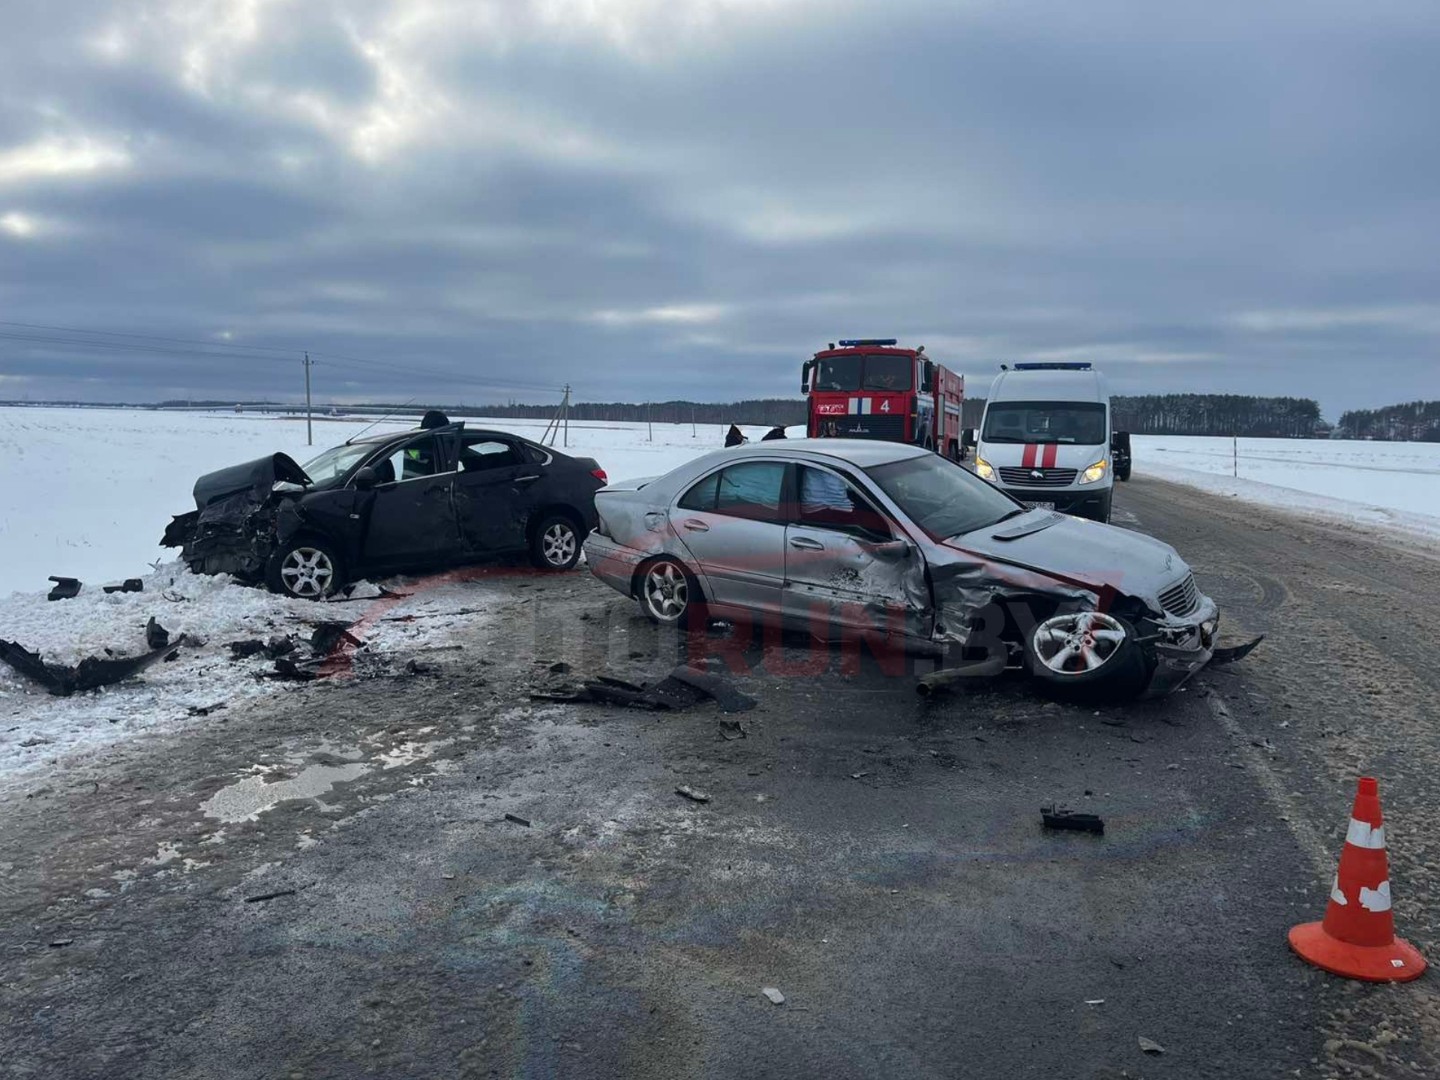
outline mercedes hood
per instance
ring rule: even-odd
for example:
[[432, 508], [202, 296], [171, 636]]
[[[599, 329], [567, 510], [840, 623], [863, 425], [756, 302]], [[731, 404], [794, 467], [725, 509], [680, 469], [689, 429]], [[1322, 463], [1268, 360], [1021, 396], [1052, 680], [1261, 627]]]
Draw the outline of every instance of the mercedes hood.
[[1146, 601], [1159, 610], [1158, 594], [1190, 573], [1190, 568], [1170, 545], [1136, 532], [1055, 512], [1035, 510], [1013, 519], [945, 541], [950, 547], [1098, 591], [1106, 586]]

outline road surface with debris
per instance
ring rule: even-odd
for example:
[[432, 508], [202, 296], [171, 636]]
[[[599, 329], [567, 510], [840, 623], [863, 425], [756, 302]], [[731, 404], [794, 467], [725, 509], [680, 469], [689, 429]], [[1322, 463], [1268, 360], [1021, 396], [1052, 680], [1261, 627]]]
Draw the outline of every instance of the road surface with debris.
[[[1119, 520], [1174, 542], [1226, 614], [1228, 636], [1270, 635], [1256, 654], [1159, 703], [1081, 708], [1046, 701], [1027, 680], [988, 682], [927, 702], [877, 660], [788, 638], [746, 643], [733, 632], [682, 643], [655, 632], [627, 603], [583, 574], [484, 580], [492, 617], [409, 671], [299, 685], [276, 697], [245, 699], [182, 731], [116, 745], [105, 758], [39, 776], [0, 804], [0, 1056], [9, 1075], [57, 1077], [646, 1076], [1033, 1077], [1433, 1076], [1440, 1065], [1440, 1000], [1433, 975], [1402, 988], [1345, 984], [1302, 965], [1285, 947], [1288, 926], [1321, 916], [1358, 772], [1378, 774], [1387, 814], [1398, 925], [1433, 958], [1440, 925], [1435, 835], [1439, 674], [1426, 652], [1440, 636], [1436, 562], [1353, 530], [1315, 526], [1138, 476], [1118, 489]], [[600, 670], [642, 682], [664, 677], [687, 647], [720, 657], [756, 709], [722, 714], [712, 703], [668, 714], [543, 699]], [[1041, 831], [1040, 807], [1054, 802], [1103, 818], [1105, 834]]]

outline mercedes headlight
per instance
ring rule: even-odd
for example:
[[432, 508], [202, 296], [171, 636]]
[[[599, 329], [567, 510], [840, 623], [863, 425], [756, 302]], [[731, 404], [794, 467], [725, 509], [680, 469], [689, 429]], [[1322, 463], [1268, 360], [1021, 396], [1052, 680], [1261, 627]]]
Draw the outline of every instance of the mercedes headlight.
[[1102, 459], [1087, 467], [1082, 473], [1078, 482], [1082, 484], [1094, 483], [1101, 480], [1105, 476], [1108, 466], [1108, 460]]
[[991, 480], [994, 478], [994, 468], [986, 461], [977, 455], [975, 462], [976, 472], [982, 479]]

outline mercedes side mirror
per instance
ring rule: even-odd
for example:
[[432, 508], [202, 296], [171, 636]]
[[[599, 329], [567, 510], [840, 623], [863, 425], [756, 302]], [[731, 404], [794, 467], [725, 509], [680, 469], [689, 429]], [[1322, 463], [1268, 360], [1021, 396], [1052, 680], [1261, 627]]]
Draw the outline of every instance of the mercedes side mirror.
[[965, 428], [962, 434], [962, 446], [966, 448], [971, 448], [975, 447], [977, 443], [976, 436], [976, 429], [972, 428]]
[[379, 481], [379, 475], [376, 469], [368, 465], [357, 470], [352, 479], [352, 483], [357, 490], [366, 490], [376, 487]]

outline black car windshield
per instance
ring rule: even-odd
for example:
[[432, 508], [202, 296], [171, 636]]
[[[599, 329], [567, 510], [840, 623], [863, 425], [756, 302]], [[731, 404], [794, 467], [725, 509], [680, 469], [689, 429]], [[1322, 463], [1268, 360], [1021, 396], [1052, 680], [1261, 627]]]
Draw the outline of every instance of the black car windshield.
[[867, 469], [867, 474], [901, 509], [907, 516], [933, 538], [943, 539], [963, 534], [994, 524], [1021, 509], [1010, 497], [961, 467], [934, 454], [926, 454]]
[[304, 465], [304, 470], [314, 483], [318, 485], [333, 481], [344, 475], [353, 467], [375, 450], [374, 443], [341, 445], [326, 451]]
[[1106, 423], [1105, 406], [1101, 403], [1025, 401], [1021, 402], [991, 402], [988, 406], [981, 438], [984, 442], [1009, 443], [1057, 443], [1099, 445], [1106, 442]]
[[872, 354], [863, 356], [853, 355], [821, 358], [817, 363], [813, 389], [817, 391], [908, 390], [912, 388], [914, 362], [911, 357], [902, 355]]

